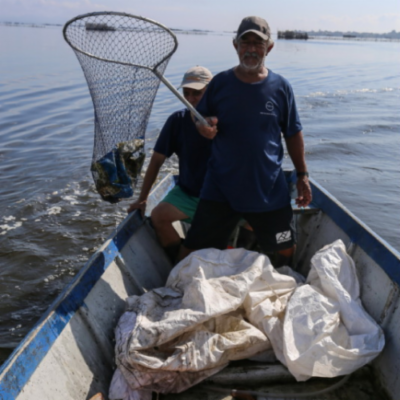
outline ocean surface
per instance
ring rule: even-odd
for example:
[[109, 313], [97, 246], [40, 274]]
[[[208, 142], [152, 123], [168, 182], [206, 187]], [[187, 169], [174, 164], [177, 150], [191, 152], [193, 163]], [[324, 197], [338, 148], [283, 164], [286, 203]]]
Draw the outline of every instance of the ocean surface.
[[[103, 202], [95, 191], [90, 171], [94, 133], [93, 107], [85, 79], [74, 53], [63, 40], [61, 27], [44, 28], [0, 26], [0, 349], [0, 364], [22, 339], [58, 294], [123, 219], [130, 200], [114, 205]], [[400, 42], [389, 42], [314, 39], [306, 41], [278, 41], [265, 62], [269, 68], [287, 78], [292, 84], [304, 130], [307, 162], [311, 175], [359, 218], [396, 249], [400, 251]], [[177, 34], [179, 45], [168, 66], [165, 75], [177, 87], [184, 72], [191, 66], [204, 65], [214, 73], [233, 67], [237, 62], [231, 34]], [[149, 154], [168, 114], [184, 107], [167, 88], [161, 84], [153, 108], [146, 134], [146, 147]], [[165, 164], [161, 176], [176, 171], [177, 161], [173, 158]], [[291, 167], [290, 160], [286, 157], [284, 166]]]

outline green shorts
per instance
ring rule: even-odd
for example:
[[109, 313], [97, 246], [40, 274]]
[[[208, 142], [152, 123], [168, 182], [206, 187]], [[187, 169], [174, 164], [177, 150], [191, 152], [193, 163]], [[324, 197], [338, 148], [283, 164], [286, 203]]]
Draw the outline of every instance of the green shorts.
[[170, 191], [162, 201], [171, 204], [186, 215], [189, 217], [183, 220], [184, 222], [191, 223], [194, 216], [196, 212], [198, 204], [200, 199], [198, 197], [192, 196], [188, 194], [181, 189], [179, 185], [177, 185]]

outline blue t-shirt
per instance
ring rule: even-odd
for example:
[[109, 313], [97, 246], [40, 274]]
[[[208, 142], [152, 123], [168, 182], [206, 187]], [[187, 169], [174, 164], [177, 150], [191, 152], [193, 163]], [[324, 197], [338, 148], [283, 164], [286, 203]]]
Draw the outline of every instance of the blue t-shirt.
[[178, 183], [182, 189], [190, 195], [199, 197], [203, 183], [211, 150], [212, 141], [201, 136], [198, 132], [192, 120], [191, 115], [188, 109], [184, 109], [173, 113], [167, 120], [157, 140], [154, 151], [169, 157], [174, 153], [179, 157], [179, 178]]
[[252, 84], [241, 82], [232, 69], [215, 76], [208, 86], [207, 90], [197, 108], [202, 115], [218, 117], [218, 132], [213, 141], [208, 169], [200, 198], [218, 201], [228, 201], [233, 209], [240, 212], [262, 212], [275, 210], [290, 204], [290, 196], [281, 166], [284, 152], [281, 136], [289, 137], [299, 132], [302, 128], [296, 107], [293, 91], [287, 80], [269, 70], [268, 75], [263, 81]]

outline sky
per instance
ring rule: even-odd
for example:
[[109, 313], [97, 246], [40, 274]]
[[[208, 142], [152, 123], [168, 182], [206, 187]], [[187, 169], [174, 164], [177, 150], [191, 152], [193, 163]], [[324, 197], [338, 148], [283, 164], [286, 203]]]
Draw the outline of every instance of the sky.
[[195, 1], [191, 0], [0, 0], [0, 22], [49, 23], [63, 24], [78, 15], [96, 11], [120, 11], [153, 19], [170, 28], [193, 29], [200, 29], [231, 32], [236, 30], [242, 18], [252, 15], [261, 16], [267, 20], [273, 32], [280, 30], [302, 30], [309, 31], [313, 30], [346, 31], [385, 33], [393, 30], [400, 31], [400, 0], [274, 0], [199, 0]]

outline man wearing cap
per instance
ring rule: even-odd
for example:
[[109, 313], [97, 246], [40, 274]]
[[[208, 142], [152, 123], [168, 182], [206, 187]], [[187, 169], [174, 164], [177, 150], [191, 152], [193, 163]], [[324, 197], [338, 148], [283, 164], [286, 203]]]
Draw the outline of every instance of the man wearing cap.
[[210, 126], [196, 124], [201, 135], [213, 141], [212, 150], [198, 208], [180, 255], [181, 259], [194, 250], [211, 247], [225, 249], [232, 231], [242, 217], [247, 220], [253, 229], [261, 248], [264, 252], [277, 254], [277, 265], [290, 264], [295, 248], [295, 233], [289, 191], [281, 165], [284, 152], [282, 140], [283, 135], [289, 155], [297, 171], [297, 205], [303, 207], [308, 205], [312, 198], [304, 152], [302, 129], [292, 89], [287, 80], [264, 66], [265, 58], [274, 46], [268, 23], [260, 17], [247, 17], [242, 20], [233, 43], [240, 61], [236, 67], [220, 73], [214, 77], [197, 108], [202, 115], [206, 116]]
[[[179, 181], [174, 188], [152, 212], [151, 217], [158, 239], [172, 260], [175, 261], [181, 242], [180, 237], [172, 225], [173, 221], [182, 220], [190, 223], [198, 204], [199, 196], [207, 166], [207, 162], [210, 155], [212, 141], [199, 135], [189, 110], [184, 109], [174, 113], [168, 118], [156, 142], [153, 154], [146, 172], [138, 200], [131, 204], [127, 211], [131, 212], [138, 208], [144, 214], [149, 193], [165, 160], [175, 153], [179, 159]], [[212, 76], [211, 72], [205, 67], [197, 66], [189, 69], [185, 74], [180, 86], [183, 90], [183, 95], [190, 104], [196, 107], [201, 99]]]

